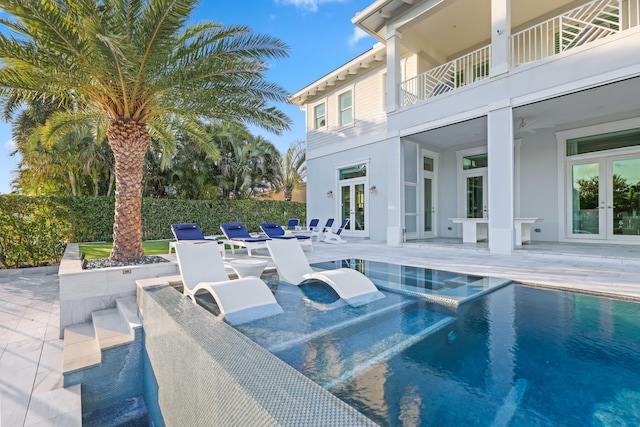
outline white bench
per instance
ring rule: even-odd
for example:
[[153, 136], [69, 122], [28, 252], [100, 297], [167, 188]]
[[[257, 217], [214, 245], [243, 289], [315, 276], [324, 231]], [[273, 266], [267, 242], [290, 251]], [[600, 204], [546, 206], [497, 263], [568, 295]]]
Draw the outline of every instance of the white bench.
[[463, 243], [475, 243], [481, 240], [488, 240], [488, 226], [489, 218], [449, 218], [450, 221], [462, 224], [463, 232]]
[[[479, 241], [488, 239], [488, 218], [449, 218], [452, 222], [462, 224], [463, 230], [463, 243], [475, 243]], [[514, 218], [515, 228], [515, 242], [516, 246], [520, 246], [525, 242], [531, 242], [531, 232], [530, 230], [531, 224], [543, 221], [543, 218], [532, 217], [530, 218]]]
[[543, 218], [537, 218], [533, 217], [531, 218], [515, 218], [515, 230], [516, 246], [521, 246], [523, 243], [531, 241], [531, 224], [543, 221]]

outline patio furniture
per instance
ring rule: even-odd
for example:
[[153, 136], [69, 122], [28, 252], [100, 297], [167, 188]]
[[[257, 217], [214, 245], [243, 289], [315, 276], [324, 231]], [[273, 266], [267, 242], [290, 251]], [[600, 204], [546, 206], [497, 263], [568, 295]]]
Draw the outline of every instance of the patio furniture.
[[234, 223], [224, 223], [220, 225], [221, 230], [230, 243], [232, 249], [232, 253], [235, 253], [233, 245], [246, 248], [249, 256], [253, 256], [252, 251], [259, 249], [266, 249], [265, 241], [271, 240], [269, 238], [253, 237], [240, 222]]
[[242, 278], [250, 276], [260, 277], [265, 268], [267, 264], [267, 260], [240, 258], [242, 259], [238, 259], [232, 260], [229, 263], [238, 276], [238, 277]]
[[[219, 245], [219, 249], [223, 259], [226, 259], [225, 244], [224, 240], [217, 240], [212, 236], [205, 236], [197, 223], [180, 223], [178, 224], [171, 224], [171, 229], [176, 241], [200, 241], [204, 240], [215, 241]], [[170, 255], [175, 248], [176, 242], [169, 242], [169, 250], [168, 252]]]
[[195, 298], [196, 294], [203, 291], [208, 292], [215, 300], [221, 313], [230, 324], [235, 325], [278, 314], [283, 313], [281, 306], [277, 303], [269, 287], [259, 277], [249, 276], [234, 280], [229, 279], [222, 259], [215, 243], [206, 241], [192, 242], [187, 243], [181, 242], [176, 243], [176, 252], [181, 276], [184, 287], [182, 292], [196, 303]]
[[451, 222], [462, 224], [463, 232], [463, 243], [476, 243], [479, 241], [488, 239], [488, 226], [489, 218], [449, 218]]
[[369, 278], [357, 271], [349, 268], [341, 268], [333, 270], [313, 271], [298, 241], [294, 239], [273, 239], [266, 243], [272, 258], [276, 266], [280, 280], [295, 285], [299, 285], [311, 280], [318, 280], [330, 286], [348, 304], [354, 306], [362, 305], [386, 297], [376, 287]]
[[290, 231], [296, 230], [298, 229], [299, 223], [299, 219], [289, 219], [287, 225], [287, 230], [292, 230]]
[[334, 222], [334, 218], [329, 218], [323, 227], [316, 227], [312, 230], [311, 237], [316, 236], [316, 242], [320, 242], [323, 239], [324, 233], [330, 230]]
[[340, 235], [349, 222], [349, 219], [345, 219], [340, 226], [337, 231], [334, 232], [332, 229], [330, 229], [324, 233], [322, 241], [326, 243], [337, 244], [347, 243]]
[[273, 239], [277, 238], [284, 239], [297, 239], [302, 245], [309, 246], [313, 250], [312, 242], [311, 236], [302, 234], [298, 234], [294, 232], [288, 231], [289, 235], [286, 234], [284, 229], [277, 223], [261, 223], [260, 227], [263, 231], [268, 237]]
[[524, 243], [531, 241], [531, 224], [543, 221], [542, 218], [531, 217], [533, 218], [514, 218], [515, 226], [515, 245], [520, 246]]

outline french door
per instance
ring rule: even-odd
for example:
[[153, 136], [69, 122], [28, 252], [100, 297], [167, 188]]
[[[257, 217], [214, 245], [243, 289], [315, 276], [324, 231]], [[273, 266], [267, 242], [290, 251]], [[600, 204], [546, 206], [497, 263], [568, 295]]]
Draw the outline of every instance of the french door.
[[488, 175], [486, 170], [482, 171], [475, 171], [472, 173], [466, 173], [463, 175], [465, 188], [465, 216], [468, 218], [488, 218], [488, 178], [487, 180]]
[[568, 175], [569, 203], [567, 220], [569, 237], [580, 239], [640, 240], [640, 154], [635, 154], [601, 157], [569, 162]]
[[436, 191], [437, 187], [436, 183], [437, 175], [437, 154], [424, 150], [422, 150], [422, 167], [421, 178], [422, 182], [421, 207], [421, 238], [428, 238], [435, 237], [437, 228], [436, 202], [437, 198]]
[[345, 229], [350, 231], [352, 235], [365, 234], [366, 228], [366, 205], [365, 180], [349, 180], [348, 182], [342, 181], [340, 185], [341, 202], [340, 211], [341, 222], [349, 218], [349, 223]]

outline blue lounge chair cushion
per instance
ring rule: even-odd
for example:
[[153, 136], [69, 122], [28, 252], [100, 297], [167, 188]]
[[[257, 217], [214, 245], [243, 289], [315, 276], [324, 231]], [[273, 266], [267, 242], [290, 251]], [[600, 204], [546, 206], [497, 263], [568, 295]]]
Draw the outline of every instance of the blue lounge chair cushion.
[[221, 230], [222, 230], [226, 237], [230, 240], [246, 242], [264, 242], [270, 239], [266, 238], [256, 238], [250, 235], [244, 226], [240, 223], [226, 223], [220, 225]]

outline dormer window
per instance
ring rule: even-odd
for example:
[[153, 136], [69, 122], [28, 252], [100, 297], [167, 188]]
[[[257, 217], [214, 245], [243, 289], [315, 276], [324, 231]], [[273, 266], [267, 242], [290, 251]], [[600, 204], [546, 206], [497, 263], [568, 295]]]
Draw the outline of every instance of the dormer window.
[[324, 103], [321, 104], [314, 107], [314, 129], [318, 129], [323, 128], [326, 126], [326, 108]]

